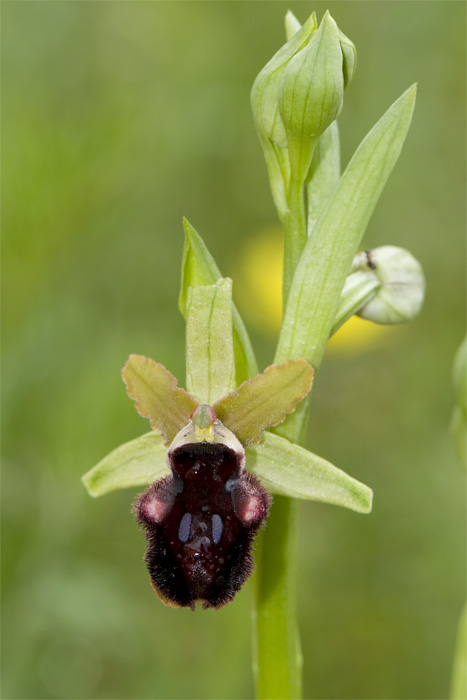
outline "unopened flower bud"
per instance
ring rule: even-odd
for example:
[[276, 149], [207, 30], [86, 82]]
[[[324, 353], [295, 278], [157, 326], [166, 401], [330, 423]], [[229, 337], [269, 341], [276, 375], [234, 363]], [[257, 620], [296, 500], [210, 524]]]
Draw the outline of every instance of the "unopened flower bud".
[[[352, 79], [355, 73], [357, 60], [357, 56], [356, 47], [346, 35], [338, 28], [338, 32], [343, 56], [343, 64], [344, 88], [346, 88]], [[288, 10], [285, 17], [285, 30], [287, 42], [301, 29], [302, 25], [292, 11]]]
[[265, 66], [258, 75], [253, 85], [251, 96], [252, 109], [256, 125], [260, 138], [266, 137], [274, 144], [285, 148], [288, 145], [278, 106], [279, 96], [279, 90], [284, 73], [293, 56], [304, 48], [310, 40], [317, 27], [316, 15], [313, 13], [304, 25], [298, 29]]
[[319, 137], [338, 115], [343, 105], [344, 79], [343, 70], [343, 56], [338, 27], [327, 11], [318, 29], [312, 36], [308, 44], [291, 59], [283, 75], [279, 96], [279, 110], [286, 133], [292, 178], [301, 181], [305, 180], [310, 166], [314, 148]]
[[381, 324], [397, 324], [412, 320], [420, 311], [423, 303], [425, 292], [425, 279], [421, 265], [407, 250], [392, 246], [385, 246], [358, 254], [354, 259], [352, 267], [352, 272], [371, 269], [379, 280], [381, 284], [375, 296], [358, 311], [358, 315], [363, 318]]
[[251, 96], [251, 104], [256, 128], [261, 144], [268, 169], [270, 184], [275, 204], [281, 217], [286, 215], [288, 210], [287, 192], [290, 169], [286, 134], [279, 111], [279, 92], [283, 76], [290, 61], [296, 53], [302, 50], [310, 40], [317, 27], [316, 15], [313, 13], [305, 24], [295, 32], [259, 73], [253, 85]]

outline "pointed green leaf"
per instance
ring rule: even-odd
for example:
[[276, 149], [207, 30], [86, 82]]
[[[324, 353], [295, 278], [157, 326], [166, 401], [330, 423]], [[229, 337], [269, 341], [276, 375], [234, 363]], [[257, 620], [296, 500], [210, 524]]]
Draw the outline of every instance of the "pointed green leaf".
[[412, 86], [394, 103], [361, 143], [345, 171], [331, 200], [313, 229], [313, 235], [309, 238], [296, 271], [291, 288], [275, 360], [280, 362], [289, 357], [305, 357], [315, 368], [319, 367], [335, 318], [341, 292], [355, 253], [380, 194], [397, 160], [409, 127], [415, 102], [416, 87]]
[[293, 443], [275, 434], [264, 432], [263, 441], [258, 445], [247, 446], [245, 450], [247, 468], [257, 476], [271, 493], [297, 498], [313, 500], [342, 506], [361, 513], [370, 513], [372, 505], [372, 492], [370, 488], [354, 479], [322, 458]]
[[160, 431], [167, 445], [171, 442], [175, 436], [189, 421], [192, 413], [199, 403], [196, 399], [184, 390], [178, 387], [176, 378], [162, 365], [149, 358], [139, 355], [130, 355], [129, 359], [122, 371], [122, 375], [127, 387], [128, 396], [135, 400], [135, 406], [140, 415], [150, 420], [151, 427]]
[[285, 419], [286, 415], [292, 412], [300, 401], [307, 395], [311, 388], [313, 376], [313, 369], [304, 359], [290, 360], [281, 365], [273, 365], [269, 367], [262, 373], [241, 385], [238, 390], [222, 398], [214, 404], [213, 408], [221, 422], [238, 437], [243, 444], [249, 444], [260, 441], [263, 431], [268, 427], [277, 425]]
[[221, 397], [235, 389], [235, 363], [232, 330], [232, 283], [230, 279], [221, 279], [214, 285], [190, 287], [188, 295], [187, 308], [186, 351], [187, 389], [203, 403], [211, 405]]
[[137, 486], [148, 485], [170, 473], [166, 460], [167, 450], [162, 437], [159, 433], [152, 431], [118, 447], [114, 450], [83, 476], [82, 480], [89, 494], [94, 497], [101, 496], [114, 490]]
[[[182, 278], [179, 305], [182, 315], [186, 318], [187, 299], [189, 287], [214, 284], [223, 277], [220, 271], [202, 239], [188, 221], [184, 218], [185, 240], [182, 267]], [[258, 373], [258, 368], [251, 342], [241, 317], [234, 303], [232, 309], [233, 337], [236, 368], [236, 382], [240, 383]]]

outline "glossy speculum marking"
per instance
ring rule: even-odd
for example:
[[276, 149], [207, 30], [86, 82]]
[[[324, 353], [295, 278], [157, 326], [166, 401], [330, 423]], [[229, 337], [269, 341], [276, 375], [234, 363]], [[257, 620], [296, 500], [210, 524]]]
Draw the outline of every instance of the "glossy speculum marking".
[[253, 566], [251, 551], [254, 538], [267, 517], [271, 498], [258, 479], [244, 469], [245, 460], [243, 447], [234, 435], [219, 422], [211, 408], [212, 423], [206, 425], [206, 409], [202, 407], [203, 423], [193, 419], [175, 438], [168, 452], [168, 463], [173, 475], [152, 484], [148, 490], [140, 496], [135, 506], [135, 515], [146, 531], [148, 545], [145, 557], [152, 586], [160, 598], [169, 605], [194, 608], [198, 602], [205, 608], [218, 608], [231, 601], [251, 573]]

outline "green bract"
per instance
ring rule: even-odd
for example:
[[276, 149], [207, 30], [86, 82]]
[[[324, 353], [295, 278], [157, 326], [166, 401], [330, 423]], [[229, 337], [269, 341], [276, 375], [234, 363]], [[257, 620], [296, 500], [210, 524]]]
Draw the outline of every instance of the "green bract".
[[307, 176], [306, 186], [307, 204], [307, 228], [308, 236], [312, 235], [314, 227], [321, 213], [333, 194], [339, 182], [340, 176], [340, 157], [339, 134], [337, 122], [335, 121], [326, 130], [318, 141], [316, 145], [310, 169]]
[[[200, 236], [188, 221], [184, 218], [185, 241], [182, 265], [182, 277], [179, 301], [179, 308], [185, 319], [187, 312], [187, 300], [189, 287], [212, 285], [222, 278], [221, 272]], [[253, 349], [244, 324], [234, 304], [232, 304], [233, 341], [236, 370], [236, 379], [239, 383], [257, 374], [258, 368]]]

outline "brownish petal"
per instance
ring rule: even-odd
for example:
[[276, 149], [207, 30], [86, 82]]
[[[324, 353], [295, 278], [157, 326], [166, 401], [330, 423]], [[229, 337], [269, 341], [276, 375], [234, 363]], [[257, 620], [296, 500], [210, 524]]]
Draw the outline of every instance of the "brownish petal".
[[160, 431], [164, 438], [166, 444], [170, 444], [177, 433], [189, 422], [191, 414], [199, 404], [196, 398], [178, 386], [176, 378], [162, 365], [145, 356], [137, 355], [130, 355], [129, 359], [122, 371], [122, 375], [130, 398], [134, 399], [136, 408], [140, 415], [149, 419], [152, 428]]
[[293, 412], [299, 402], [307, 395], [311, 388], [313, 377], [313, 369], [309, 363], [303, 359], [285, 361], [282, 365], [271, 365], [253, 379], [246, 381], [234, 392], [218, 400], [213, 406], [219, 420], [234, 433], [243, 444], [250, 444], [260, 442], [264, 430], [282, 422], [289, 413]]

